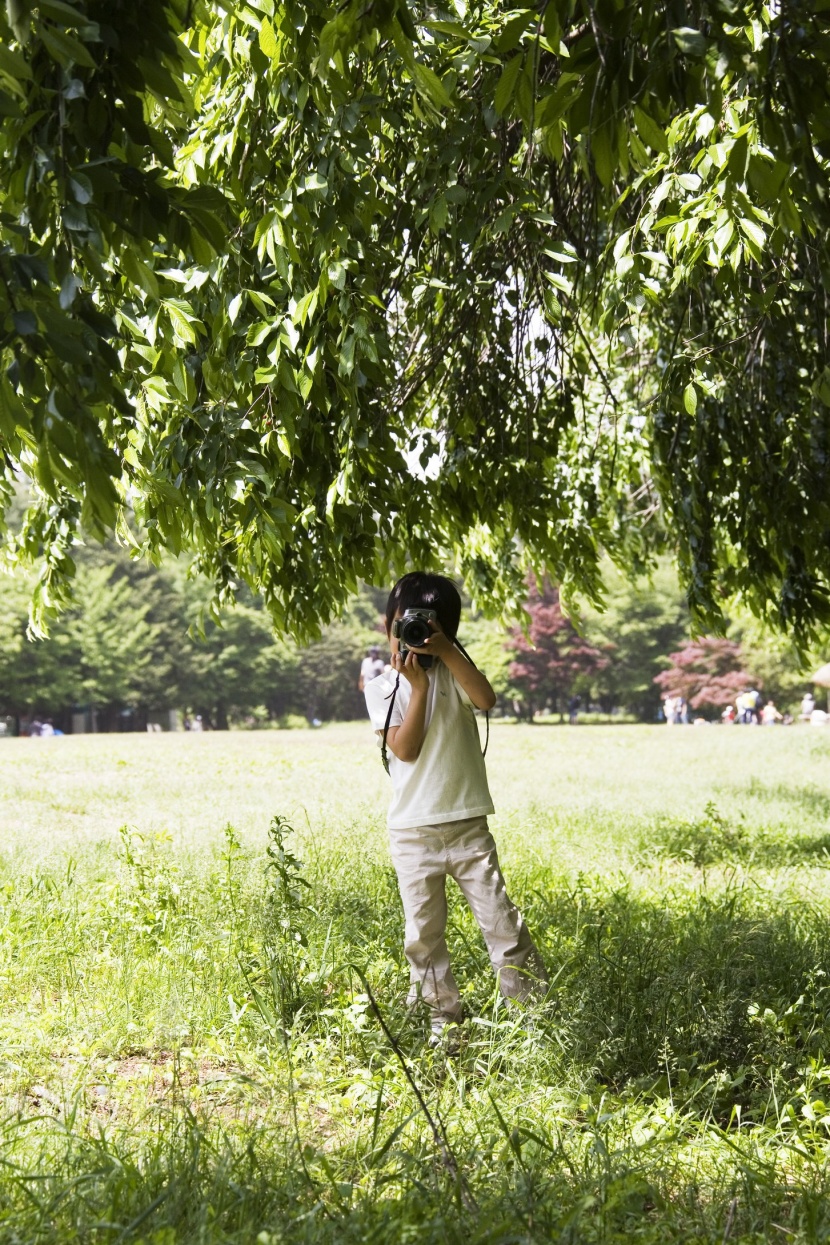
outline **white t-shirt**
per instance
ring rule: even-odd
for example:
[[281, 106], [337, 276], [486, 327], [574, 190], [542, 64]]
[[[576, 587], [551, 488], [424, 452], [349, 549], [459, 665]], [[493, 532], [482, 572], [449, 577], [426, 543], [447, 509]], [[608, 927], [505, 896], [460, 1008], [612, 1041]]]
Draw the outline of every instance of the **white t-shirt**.
[[[420, 754], [414, 762], [403, 762], [390, 751], [388, 757], [393, 796], [388, 816], [388, 827], [395, 829], [434, 825], [494, 813], [472, 702], [443, 662], [438, 660], [428, 671], [429, 686], [425, 719], [425, 735]], [[396, 677], [392, 671], [375, 679], [365, 687], [366, 702], [374, 730], [383, 732]], [[411, 698], [411, 684], [401, 675], [389, 728], [401, 725]]]
[[369, 655], [362, 660], [360, 673], [365, 685], [384, 671], [384, 661], [379, 657], [374, 658]]

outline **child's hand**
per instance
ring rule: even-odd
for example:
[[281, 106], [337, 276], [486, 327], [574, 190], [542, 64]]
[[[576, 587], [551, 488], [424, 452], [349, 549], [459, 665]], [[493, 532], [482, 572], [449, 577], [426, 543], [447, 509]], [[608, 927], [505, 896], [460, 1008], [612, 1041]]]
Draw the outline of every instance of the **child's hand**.
[[427, 620], [432, 633], [422, 646], [414, 651], [442, 659], [454, 647], [452, 643], [443, 631], [438, 623], [432, 620]]
[[410, 684], [413, 689], [426, 690], [428, 686], [428, 678], [426, 669], [421, 666], [415, 650], [408, 650], [405, 660], [399, 651], [392, 655], [392, 666], [395, 671], [401, 674]]

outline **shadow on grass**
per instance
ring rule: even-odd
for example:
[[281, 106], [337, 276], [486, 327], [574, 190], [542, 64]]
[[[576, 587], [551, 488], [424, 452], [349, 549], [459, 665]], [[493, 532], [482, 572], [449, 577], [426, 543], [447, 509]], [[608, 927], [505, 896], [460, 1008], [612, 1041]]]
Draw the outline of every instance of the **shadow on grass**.
[[[552, 1064], [542, 1075], [556, 1077], [575, 1065], [621, 1092], [630, 1084], [637, 1093], [647, 1084], [721, 1078], [725, 1085], [717, 1117], [736, 1103], [758, 1116], [767, 1111], [772, 1080], [795, 1084], [806, 1059], [822, 1060], [830, 1038], [830, 913], [806, 898], [796, 904], [761, 890], [746, 869], [720, 871], [717, 886], [664, 888], [649, 892], [601, 875], [581, 875], [576, 884], [539, 867], [519, 878], [515, 894], [555, 982], [556, 1017], [548, 1031], [562, 1054], [557, 1071]], [[337, 944], [339, 961], [365, 964], [379, 999], [390, 1007], [405, 994], [408, 971], [402, 952], [403, 923], [392, 871], [373, 868], [350, 888], [341, 877], [331, 886], [319, 908], [326, 916], [325, 936]], [[702, 822], [673, 824], [674, 841], [650, 845], [651, 855], [710, 863], [744, 860], [793, 863], [796, 858], [830, 860], [830, 836], [769, 841], [745, 838], [710, 807]], [[473, 1016], [487, 1016], [492, 1009], [493, 977], [483, 939], [465, 902], [450, 881], [447, 937], [453, 968]], [[304, 1023], [323, 1036], [326, 1022], [314, 981], [303, 998]]]
[[759, 1118], [769, 1109], [771, 1082], [794, 1089], [811, 1057], [821, 1063], [830, 1041], [830, 915], [812, 903], [774, 905], [749, 882], [734, 882], [716, 891], [682, 891], [646, 896], [625, 886], [612, 890], [595, 879], [581, 879], [576, 889], [534, 893], [527, 915], [542, 943], [548, 963], [556, 971], [563, 1030], [574, 1058], [595, 1068], [596, 1075], [620, 1092], [653, 1084], [663, 1093], [672, 1082], [679, 1089], [716, 1078], [724, 1084], [717, 1116], [728, 1115], [736, 1102]]

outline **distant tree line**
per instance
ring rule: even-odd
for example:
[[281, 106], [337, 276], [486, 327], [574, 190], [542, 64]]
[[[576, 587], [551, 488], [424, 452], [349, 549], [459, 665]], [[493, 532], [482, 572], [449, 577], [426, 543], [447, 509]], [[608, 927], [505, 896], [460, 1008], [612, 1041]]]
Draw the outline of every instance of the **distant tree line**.
[[0, 576], [0, 712], [19, 725], [37, 716], [66, 731], [71, 729], [73, 713], [94, 711], [97, 730], [144, 729], [149, 722], [167, 725], [171, 709], [200, 715], [207, 727], [222, 729], [232, 726], [290, 722], [292, 718], [347, 719], [361, 715], [364, 700], [357, 689], [357, 670], [362, 649], [383, 639], [377, 630], [380, 603], [368, 589], [356, 600], [347, 620], [327, 627], [320, 639], [304, 649], [274, 636], [270, 618], [257, 601], [240, 593], [240, 600], [216, 621], [208, 613], [210, 591], [201, 580], [188, 578], [185, 567], [173, 562], [159, 568], [132, 559], [121, 549], [79, 549], [74, 605], [55, 623], [47, 640], [27, 639], [27, 612], [31, 587], [22, 576]]
[[[172, 561], [159, 567], [131, 559], [122, 547], [78, 548], [75, 602], [42, 641], [27, 638], [27, 612], [31, 586], [22, 576], [0, 576], [0, 710], [18, 729], [37, 716], [68, 732], [79, 712], [98, 730], [144, 729], [151, 722], [168, 726], [170, 710], [201, 716], [207, 728], [301, 725], [304, 721], [361, 718], [366, 712], [357, 684], [360, 661], [370, 644], [386, 645], [381, 620], [385, 591], [362, 586], [342, 620], [326, 627], [317, 641], [304, 647], [274, 636], [269, 616], [256, 599], [245, 594], [216, 621], [209, 613], [210, 590], [182, 564]], [[689, 649], [689, 615], [671, 565], [661, 562], [650, 582], [636, 586], [609, 571], [605, 610], [585, 609], [576, 623], [563, 611], [557, 588], [548, 584], [528, 587], [528, 626], [507, 632], [495, 622], [465, 614], [461, 636], [478, 664], [487, 672], [498, 695], [498, 710], [531, 720], [541, 712], [565, 714], [570, 698], [579, 696], [581, 709], [621, 710], [643, 721], [655, 721], [673, 676], [672, 653], [694, 663], [694, 650]], [[734, 624], [729, 641], [718, 641], [716, 667], [704, 642], [698, 705], [707, 708], [706, 669], [714, 668], [720, 689], [750, 679], [783, 704], [795, 701], [807, 686], [797, 653], [784, 640], [767, 638], [756, 624]], [[713, 693], [709, 707], [714, 710], [723, 700]]]
[[735, 612], [725, 636], [690, 637], [690, 618], [671, 563], [663, 560], [648, 583], [631, 584], [608, 567], [605, 576], [608, 587], [604, 611], [585, 610], [579, 632], [562, 610], [555, 586], [530, 587], [527, 608], [531, 620], [526, 634], [518, 628], [512, 632], [514, 655], [506, 674], [517, 698], [516, 711], [530, 719], [540, 707], [562, 713], [569, 699], [578, 695], [582, 706], [594, 703], [605, 712], [620, 708], [644, 721], [659, 719], [662, 701], [669, 695], [683, 695], [696, 716], [714, 719], [743, 691], [753, 687], [785, 709], [795, 711], [805, 691], [810, 688], [810, 673], [830, 657], [830, 643], [801, 653], [789, 638], [768, 631], [748, 613]]

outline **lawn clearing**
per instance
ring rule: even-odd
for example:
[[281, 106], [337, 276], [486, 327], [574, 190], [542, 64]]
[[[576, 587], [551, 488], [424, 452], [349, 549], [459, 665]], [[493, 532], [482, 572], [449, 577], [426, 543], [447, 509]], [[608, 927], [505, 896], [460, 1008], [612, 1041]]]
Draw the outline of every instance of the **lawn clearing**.
[[[4, 1161], [0, 1183], [0, 1239], [176, 1242], [412, 1241], [823, 1240], [830, 1232], [827, 1192], [829, 940], [830, 734], [806, 728], [493, 727], [489, 763], [504, 867], [556, 980], [554, 1003], [536, 1014], [506, 1007], [495, 994], [482, 942], [464, 905], [452, 898], [449, 942], [471, 1018], [462, 1052], [452, 1060], [424, 1048], [424, 1021], [405, 1015], [402, 921], [383, 831], [388, 784], [367, 725], [309, 731], [0, 741], [2, 848], [0, 960]], [[400, 1046], [392, 1049], [369, 999], [370, 989]], [[439, 1137], [420, 1105], [404, 1067], [416, 1083]]]

